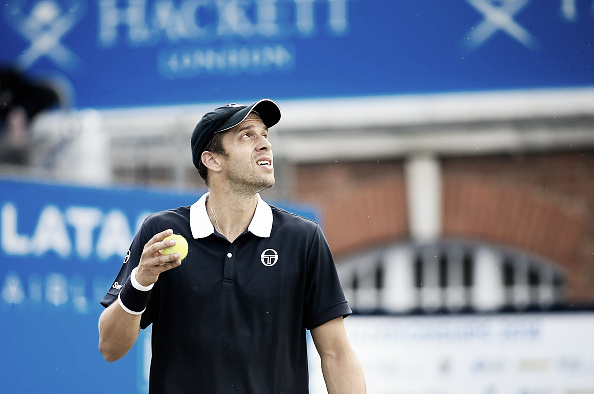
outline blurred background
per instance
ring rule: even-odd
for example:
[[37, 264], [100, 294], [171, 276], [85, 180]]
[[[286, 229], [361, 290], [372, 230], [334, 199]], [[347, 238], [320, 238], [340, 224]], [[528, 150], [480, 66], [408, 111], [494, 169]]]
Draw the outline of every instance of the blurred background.
[[[113, 281], [138, 225], [148, 213], [192, 203], [207, 189], [192, 164], [189, 139], [196, 122], [210, 109], [233, 102], [248, 104], [265, 96], [279, 103], [284, 117], [272, 130], [277, 185], [262, 194], [268, 201], [320, 222], [334, 254], [343, 286], [355, 314], [346, 320], [349, 336], [365, 370], [369, 393], [594, 394], [594, 0], [96, 0], [8, 0], [0, 8], [0, 323], [0, 393], [104, 393], [114, 387], [130, 393], [146, 393], [151, 331], [144, 332], [128, 356], [109, 365], [97, 351], [99, 302]], [[311, 359], [311, 393], [326, 392], [314, 350]]]

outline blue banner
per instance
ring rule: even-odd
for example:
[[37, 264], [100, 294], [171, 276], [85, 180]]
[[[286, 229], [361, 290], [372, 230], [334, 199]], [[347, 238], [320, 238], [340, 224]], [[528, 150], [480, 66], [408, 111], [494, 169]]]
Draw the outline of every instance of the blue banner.
[[[103, 309], [99, 304], [117, 274], [130, 243], [141, 222], [149, 213], [192, 204], [202, 192], [191, 193], [166, 193], [153, 190], [88, 188], [0, 179], [0, 336], [3, 340], [0, 345], [0, 393], [7, 394], [95, 394], [103, 394], [114, 390], [129, 393], [146, 392], [148, 368], [147, 357], [150, 353], [149, 332], [143, 332], [133, 349], [122, 359], [114, 363], [107, 363], [98, 351], [98, 318]], [[288, 203], [277, 204], [307, 218], [316, 219], [313, 209]]]
[[590, 0], [189, 0], [12, 0], [0, 9], [0, 63], [15, 66], [34, 77], [57, 77], [71, 87], [76, 107], [116, 107], [177, 104], [248, 99], [264, 96], [280, 99], [512, 89], [594, 86], [594, 7]]

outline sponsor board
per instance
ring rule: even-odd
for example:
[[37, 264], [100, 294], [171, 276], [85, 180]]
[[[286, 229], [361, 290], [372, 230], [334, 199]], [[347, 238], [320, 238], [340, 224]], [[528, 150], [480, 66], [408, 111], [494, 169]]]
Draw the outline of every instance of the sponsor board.
[[0, 63], [14, 66], [35, 77], [56, 77], [71, 88], [73, 104], [80, 108], [147, 106], [219, 101], [238, 100], [266, 96], [278, 99], [382, 95], [417, 93], [594, 86], [594, 6], [592, 0], [459, 0], [446, 2], [439, 0], [242, 0], [66, 0], [14, 0], [0, 10], [0, 34], [3, 38]]

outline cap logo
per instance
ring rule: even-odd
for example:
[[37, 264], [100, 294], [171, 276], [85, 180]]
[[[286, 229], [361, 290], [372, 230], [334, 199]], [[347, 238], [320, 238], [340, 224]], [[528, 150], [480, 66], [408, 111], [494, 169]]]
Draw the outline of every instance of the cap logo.
[[262, 264], [268, 267], [275, 265], [278, 260], [278, 253], [273, 249], [267, 249], [262, 252], [261, 256], [261, 260]]
[[234, 107], [232, 108], [238, 107], [242, 107], [244, 106], [239, 104], [233, 103], [229, 104], [228, 103], [227, 107]]

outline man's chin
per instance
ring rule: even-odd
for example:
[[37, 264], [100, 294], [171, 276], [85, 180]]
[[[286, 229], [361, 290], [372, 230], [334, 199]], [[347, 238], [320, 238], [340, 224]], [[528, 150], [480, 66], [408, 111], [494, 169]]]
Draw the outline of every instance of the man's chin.
[[258, 192], [268, 189], [274, 186], [275, 182], [275, 180], [273, 177], [272, 179], [262, 180], [262, 181], [259, 185], [258, 184], [259, 188]]
[[270, 182], [264, 183], [262, 185], [262, 189], [261, 187], [260, 191], [268, 189], [273, 187], [275, 183], [275, 181], [273, 178]]

